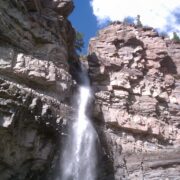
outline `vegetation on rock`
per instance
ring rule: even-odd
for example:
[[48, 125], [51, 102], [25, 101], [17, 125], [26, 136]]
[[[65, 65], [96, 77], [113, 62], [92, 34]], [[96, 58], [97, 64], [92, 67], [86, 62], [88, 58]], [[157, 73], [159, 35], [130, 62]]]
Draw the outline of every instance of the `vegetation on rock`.
[[136, 20], [137, 22], [136, 23], [137, 27], [143, 27], [142, 23], [140, 19], [140, 15], [137, 15]]
[[84, 46], [83, 34], [77, 31], [76, 30], [76, 35], [75, 44], [74, 45], [76, 50], [80, 52], [82, 51], [82, 49]]
[[180, 42], [180, 38], [175, 31], [174, 33], [173, 31], [173, 36], [172, 40], [177, 41], [175, 42]]

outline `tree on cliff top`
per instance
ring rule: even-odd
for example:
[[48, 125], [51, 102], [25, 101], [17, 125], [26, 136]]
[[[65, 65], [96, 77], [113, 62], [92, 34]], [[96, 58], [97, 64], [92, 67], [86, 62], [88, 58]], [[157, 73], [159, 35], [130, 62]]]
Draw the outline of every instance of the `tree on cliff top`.
[[143, 27], [142, 23], [140, 19], [140, 15], [137, 15], [136, 19], [136, 23], [137, 27]]
[[130, 16], [126, 16], [123, 21], [124, 24], [132, 24], [133, 26], [134, 23], [135, 18], [134, 20], [134, 18]]
[[75, 49], [79, 51], [80, 53], [82, 50], [82, 49], [84, 46], [83, 34], [77, 31], [76, 32], [76, 37], [75, 42], [74, 46], [75, 44]]
[[180, 42], [180, 38], [175, 31], [174, 33], [173, 31], [173, 38], [172, 39], [177, 42]]

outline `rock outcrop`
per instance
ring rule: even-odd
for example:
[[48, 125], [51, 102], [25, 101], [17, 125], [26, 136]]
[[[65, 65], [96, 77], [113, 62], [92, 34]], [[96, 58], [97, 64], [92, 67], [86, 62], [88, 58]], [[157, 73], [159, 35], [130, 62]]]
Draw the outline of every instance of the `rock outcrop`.
[[[180, 175], [180, 100], [180, 44], [161, 37], [151, 28], [139, 28], [119, 23], [115, 23], [99, 31], [98, 36], [90, 41], [88, 58], [89, 72], [94, 93], [93, 117], [98, 131], [102, 148], [99, 155], [100, 163], [99, 176], [98, 180], [146, 180], [151, 179], [156, 180], [179, 179]], [[72, 76], [78, 67], [78, 59], [74, 50], [75, 32], [67, 18], [74, 7], [71, 0], [1, 0], [0, 5], [0, 123], [0, 180], [47, 180], [54, 179], [59, 160], [59, 153], [67, 135], [67, 123], [73, 119], [72, 114], [73, 110], [70, 104], [74, 83]], [[76, 80], [81, 82], [81, 78]]]
[[[122, 24], [117, 22], [99, 31], [98, 36], [91, 39], [89, 46], [89, 55], [88, 57], [89, 71], [95, 98], [93, 118], [96, 120], [103, 148], [104, 156], [101, 164], [105, 163], [109, 163], [109, 167], [103, 167], [104, 171], [101, 174], [101, 179], [130, 180], [152, 180], [179, 179], [180, 175], [180, 104], [180, 79], [179, 81], [180, 69], [179, 63], [180, 55], [180, 44], [174, 42], [159, 36], [157, 32], [151, 28], [137, 28], [133, 26]], [[113, 168], [108, 168], [113, 165]]]
[[77, 59], [74, 49], [74, 43], [75, 33], [67, 17], [74, 7], [71, 0], [2, 0], [0, 3], [0, 93], [0, 180], [29, 180], [52, 179], [53, 169], [57, 165], [58, 153], [66, 127], [66, 121], [71, 118], [72, 109], [70, 105], [70, 98], [72, 94], [73, 79], [69, 72], [70, 68], [69, 61], [73, 64]]

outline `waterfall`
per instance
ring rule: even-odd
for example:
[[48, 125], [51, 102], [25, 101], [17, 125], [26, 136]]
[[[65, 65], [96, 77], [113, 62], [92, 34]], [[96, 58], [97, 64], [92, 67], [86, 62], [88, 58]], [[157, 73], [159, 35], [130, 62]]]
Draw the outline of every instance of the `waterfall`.
[[78, 103], [77, 113], [75, 117], [75, 121], [70, 129], [69, 136], [67, 143], [64, 149], [62, 158], [61, 163], [61, 176], [60, 180], [95, 180], [96, 178], [96, 150], [95, 146], [96, 146], [97, 135], [95, 130], [91, 122], [86, 113], [88, 106], [88, 102], [90, 101], [91, 97], [91, 91], [89, 81], [86, 70], [82, 70], [84, 71], [80, 73], [81, 84], [79, 88], [78, 94], [76, 99]]

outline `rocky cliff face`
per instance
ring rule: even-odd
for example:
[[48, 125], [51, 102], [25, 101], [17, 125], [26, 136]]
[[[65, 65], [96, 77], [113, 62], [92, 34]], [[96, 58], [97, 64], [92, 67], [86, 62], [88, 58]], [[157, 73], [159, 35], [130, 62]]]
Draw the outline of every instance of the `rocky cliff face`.
[[104, 154], [101, 164], [105, 163], [109, 166], [102, 167], [101, 179], [116, 180], [144, 180], [152, 179], [155, 180], [179, 179], [180, 175], [180, 104], [180, 67], [179, 63], [180, 55], [180, 44], [171, 41], [158, 36], [158, 34], [151, 28], [139, 28], [119, 23], [115, 23], [99, 31], [98, 37], [91, 39], [89, 46], [89, 55], [88, 59], [89, 67], [89, 72], [95, 96], [95, 106], [93, 115], [96, 120], [99, 133]]
[[70, 67], [68, 62], [71, 60], [71, 64], [77, 61], [73, 46], [75, 33], [70, 23], [66, 18], [73, 9], [73, 2], [69, 0], [2, 0], [0, 3], [0, 92], [0, 180], [28, 180], [53, 179], [49, 176], [54, 172], [50, 170], [56, 166], [61, 141], [66, 125], [66, 120], [70, 119], [71, 109], [69, 102], [69, 98], [72, 93], [73, 80], [69, 72]]
[[[95, 96], [93, 116], [95, 120], [102, 148], [99, 152], [101, 154], [99, 176], [98, 180], [131, 180], [152, 179], [156, 180], [179, 179], [180, 175], [180, 119], [180, 67], [179, 63], [180, 55], [180, 44], [161, 38], [152, 28], [138, 28], [117, 23], [114, 23], [99, 32], [99, 35], [90, 41], [88, 59], [90, 76]], [[74, 43], [75, 33], [67, 17], [73, 8], [72, 0], [1, 0], [0, 5], [0, 123], [0, 180], [53, 180], [54, 171], [58, 165], [59, 152], [66, 136], [67, 121], [73, 119], [71, 115], [73, 110], [69, 103], [72, 96], [73, 80], [69, 72], [73, 74], [78, 65], [78, 59], [74, 50]]]

